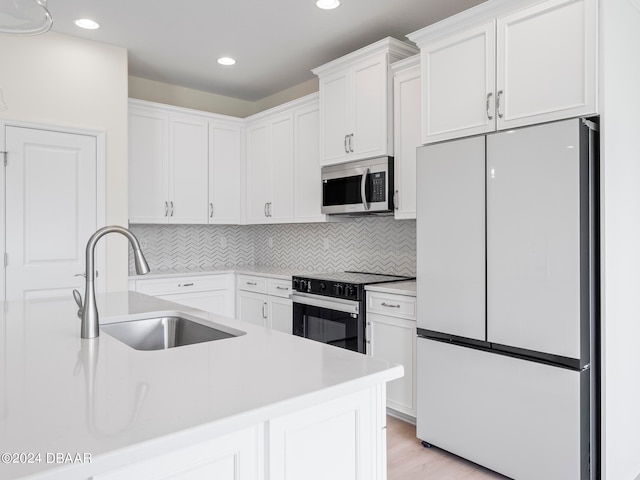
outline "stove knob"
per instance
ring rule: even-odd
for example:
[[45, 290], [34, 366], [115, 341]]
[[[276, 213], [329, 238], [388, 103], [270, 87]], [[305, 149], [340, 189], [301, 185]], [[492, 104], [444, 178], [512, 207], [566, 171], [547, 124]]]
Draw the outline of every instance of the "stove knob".
[[336, 295], [341, 296], [344, 294], [344, 285], [340, 284], [336, 284], [335, 287], [335, 291]]
[[307, 287], [307, 282], [304, 280], [300, 280], [299, 283], [299, 291], [303, 292], [306, 291]]
[[292, 284], [293, 290], [299, 291], [299, 286], [300, 282], [298, 278], [292, 280]]
[[325, 291], [327, 287], [325, 282], [320, 282], [320, 290], [321, 292]]
[[347, 297], [354, 297], [356, 292], [355, 287], [352, 285], [347, 285], [345, 288], [345, 293]]

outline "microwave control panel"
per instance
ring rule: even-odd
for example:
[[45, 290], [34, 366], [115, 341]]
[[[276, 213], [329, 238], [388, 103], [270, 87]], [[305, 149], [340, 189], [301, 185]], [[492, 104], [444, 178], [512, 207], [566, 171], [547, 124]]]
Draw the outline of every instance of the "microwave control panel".
[[386, 199], [386, 176], [385, 172], [379, 172], [370, 174], [371, 194], [369, 201], [372, 202], [384, 202]]

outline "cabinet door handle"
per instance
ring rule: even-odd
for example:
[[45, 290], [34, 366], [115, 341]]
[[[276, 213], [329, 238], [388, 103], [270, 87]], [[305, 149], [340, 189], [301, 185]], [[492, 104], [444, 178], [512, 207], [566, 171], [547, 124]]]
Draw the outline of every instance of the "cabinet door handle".
[[353, 147], [353, 138], [354, 134], [353, 133], [349, 135], [349, 150], [352, 154], [354, 152]]
[[489, 120], [492, 120], [494, 118], [490, 110], [490, 100], [493, 95], [493, 92], [491, 92], [487, 94], [486, 101], [486, 106], [487, 116]]
[[178, 284], [178, 287], [189, 287], [194, 285], [194, 283], [186, 283], [182, 284]]
[[174, 204], [172, 200], [170, 203], [170, 216], [173, 217], [174, 213]]
[[263, 315], [263, 318], [266, 319], [267, 317], [266, 309], [267, 305], [266, 303], [267, 302], [263, 303], [262, 311]]
[[398, 304], [388, 304], [384, 302], [382, 302], [381, 305], [385, 307], [394, 308], [400, 308], [400, 305]]
[[499, 118], [503, 118], [504, 115], [503, 114], [501, 111], [502, 108], [501, 103], [502, 96], [504, 93], [504, 91], [503, 90], [499, 90], [497, 96], [497, 108], [498, 116]]
[[348, 139], [349, 135], [347, 133], [344, 138], [344, 147], [345, 153], [349, 153], [348, 147], [347, 144]]
[[167, 201], [163, 202], [165, 203], [165, 212], [164, 214], [166, 218], [168, 215], [168, 203]]
[[264, 213], [265, 217], [268, 217], [267, 208], [268, 204], [269, 203], [265, 202], [264, 207]]
[[209, 206], [209, 217], [212, 218], [213, 218], [214, 209], [213, 204], [214, 203], [210, 203]]
[[396, 189], [394, 193], [393, 199], [394, 207], [395, 210], [399, 210], [398, 199], [399, 195], [399, 191]]

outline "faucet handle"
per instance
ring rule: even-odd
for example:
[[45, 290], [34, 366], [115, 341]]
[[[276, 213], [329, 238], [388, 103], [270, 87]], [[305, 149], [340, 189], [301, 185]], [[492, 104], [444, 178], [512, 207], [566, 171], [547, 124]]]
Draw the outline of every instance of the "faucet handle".
[[82, 317], [83, 309], [83, 303], [81, 295], [79, 291], [75, 289], [73, 291], [73, 296], [79, 308], [77, 314], [80, 319]]

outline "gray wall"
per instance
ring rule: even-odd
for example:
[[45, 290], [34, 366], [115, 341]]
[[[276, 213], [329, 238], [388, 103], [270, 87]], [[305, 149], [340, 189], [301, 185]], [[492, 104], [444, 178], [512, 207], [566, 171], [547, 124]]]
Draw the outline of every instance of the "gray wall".
[[414, 220], [397, 221], [390, 217], [357, 217], [341, 223], [225, 226], [191, 225], [131, 225], [131, 229], [141, 241], [145, 255], [152, 269], [158, 271], [181, 270], [185, 268], [207, 268], [255, 266], [288, 268], [300, 272], [357, 270], [402, 275], [416, 275], [416, 224]]

